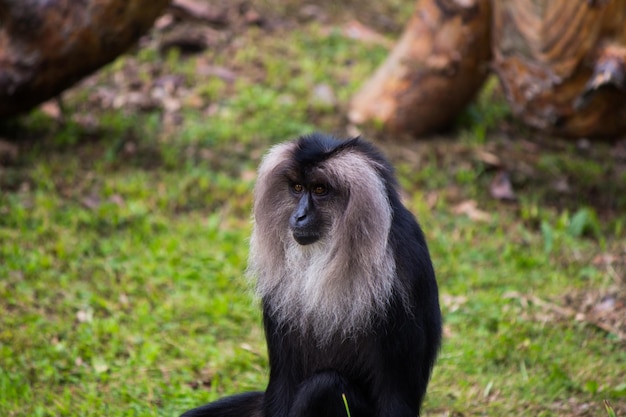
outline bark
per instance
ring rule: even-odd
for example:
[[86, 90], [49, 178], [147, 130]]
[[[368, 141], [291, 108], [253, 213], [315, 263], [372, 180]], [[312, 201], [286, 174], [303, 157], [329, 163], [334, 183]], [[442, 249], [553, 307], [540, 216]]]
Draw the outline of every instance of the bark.
[[151, 27], [154, 21], [168, 4], [169, 0], [0, 0], [0, 117], [7, 117], [29, 110], [38, 104], [58, 94], [92, 72], [111, 61], [130, 47], [144, 33]]
[[494, 68], [500, 79], [514, 114], [530, 126], [552, 133], [569, 137], [613, 137], [626, 134], [626, 98], [625, 81], [626, 55], [626, 0], [494, 0], [494, 33], [493, 40]]
[[357, 123], [374, 120], [382, 123], [387, 130], [398, 132], [406, 132], [419, 136], [447, 127], [474, 96], [483, 83], [488, 73], [488, 63], [490, 56], [490, 0], [417, 0], [416, 10], [405, 28], [403, 35], [386, 60], [353, 98], [350, 105], [349, 117], [352, 122]]

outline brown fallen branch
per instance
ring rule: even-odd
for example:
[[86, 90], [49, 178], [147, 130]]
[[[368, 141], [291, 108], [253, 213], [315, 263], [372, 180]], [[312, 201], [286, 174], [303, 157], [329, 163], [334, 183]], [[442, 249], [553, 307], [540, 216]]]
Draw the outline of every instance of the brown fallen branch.
[[490, 55], [490, 2], [486, 0], [417, 0], [416, 10], [406, 27], [400, 39], [386, 60], [351, 100], [348, 116], [353, 124], [373, 120], [380, 122], [391, 132], [407, 132], [418, 136], [449, 126], [457, 115], [472, 99], [483, 83], [488, 73], [488, 63]]
[[626, 0], [616, 0], [599, 2], [562, 0], [494, 0], [493, 67], [501, 82], [514, 115], [530, 126], [548, 132], [568, 137], [615, 137], [626, 133], [626, 90], [624, 82], [626, 75]]
[[529, 126], [548, 133], [571, 138], [618, 138], [626, 134], [626, 0], [596, 1], [566, 0], [418, 0], [412, 17], [407, 24], [403, 34], [386, 60], [352, 99], [348, 116], [353, 123], [377, 121], [389, 130], [405, 132], [417, 136], [424, 135], [451, 124], [480, 87], [489, 68], [496, 74], [514, 115]]
[[53, 97], [102, 66], [110, 62], [129, 48], [146, 32], [168, 4], [170, 0], [85, 0], [81, 1], [65, 0], [0, 0], [0, 118], [24, 112]]

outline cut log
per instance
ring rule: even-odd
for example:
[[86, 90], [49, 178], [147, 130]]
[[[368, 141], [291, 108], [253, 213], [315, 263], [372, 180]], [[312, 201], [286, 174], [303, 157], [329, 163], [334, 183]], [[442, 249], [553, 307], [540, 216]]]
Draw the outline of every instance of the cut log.
[[486, 0], [417, 0], [416, 10], [406, 27], [399, 41], [386, 60], [371, 78], [351, 100], [348, 117], [355, 124], [373, 120], [383, 124], [386, 129], [393, 132], [407, 132], [418, 136], [448, 127], [461, 110], [470, 102], [483, 83], [488, 73], [488, 64], [490, 57], [490, 2]]
[[154, 21], [168, 4], [170, 0], [0, 0], [0, 117], [10, 116], [29, 110], [38, 104], [58, 94], [85, 76], [111, 61], [130, 47], [144, 33], [151, 27]]
[[626, 134], [626, 0], [601, 1], [597, 0], [494, 0], [493, 66], [502, 84], [513, 113], [525, 123], [540, 130], [566, 137], [614, 137]]

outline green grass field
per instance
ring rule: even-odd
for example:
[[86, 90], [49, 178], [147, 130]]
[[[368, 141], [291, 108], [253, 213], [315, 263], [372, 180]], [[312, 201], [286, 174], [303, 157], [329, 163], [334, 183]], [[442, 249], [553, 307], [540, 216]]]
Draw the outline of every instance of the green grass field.
[[[0, 416], [175, 416], [190, 408], [231, 393], [263, 389], [267, 381], [267, 360], [257, 301], [244, 274], [248, 251], [251, 199], [256, 167], [269, 145], [316, 130], [347, 137], [352, 130], [344, 118], [349, 98], [387, 54], [385, 47], [346, 37], [340, 28], [353, 18], [394, 39], [412, 10], [413, 2], [390, 1], [384, 6], [364, 6], [352, 1], [340, 10], [321, 2], [315, 20], [301, 17], [299, 3], [274, 1], [250, 6], [266, 19], [261, 27], [235, 19], [229, 28], [213, 29], [214, 41], [204, 53], [186, 56], [175, 49], [160, 51], [161, 30], [152, 32], [141, 47], [129, 53], [65, 94], [63, 122], [42, 110], [0, 124], [0, 140], [10, 151], [0, 155]], [[396, 166], [406, 202], [424, 227], [438, 277], [445, 323], [445, 340], [424, 407], [424, 416], [607, 416], [604, 401], [610, 402], [617, 416], [626, 416], [626, 343], [614, 329], [625, 331], [624, 319], [591, 318], [607, 299], [616, 301], [606, 314], [626, 300], [626, 160], [622, 143], [577, 145], [527, 130], [513, 121], [493, 80], [450, 132], [428, 139], [398, 142], [370, 126], [362, 133], [382, 147]], [[498, 158], [510, 177], [518, 200], [507, 203], [490, 197], [489, 186], [498, 172], [484, 155]]]

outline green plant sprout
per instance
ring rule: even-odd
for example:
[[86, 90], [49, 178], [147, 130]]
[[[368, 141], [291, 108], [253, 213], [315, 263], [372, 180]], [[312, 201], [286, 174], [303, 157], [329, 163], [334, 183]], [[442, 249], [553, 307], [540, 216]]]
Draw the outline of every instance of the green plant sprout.
[[616, 417], [616, 414], [609, 402], [608, 400], [604, 400], [604, 402], [605, 408], [609, 417]]
[[347, 398], [345, 394], [346, 393], [342, 393], [342, 397], [346, 411], [347, 415], [347, 417], [351, 417], [350, 409], [349, 408]]

